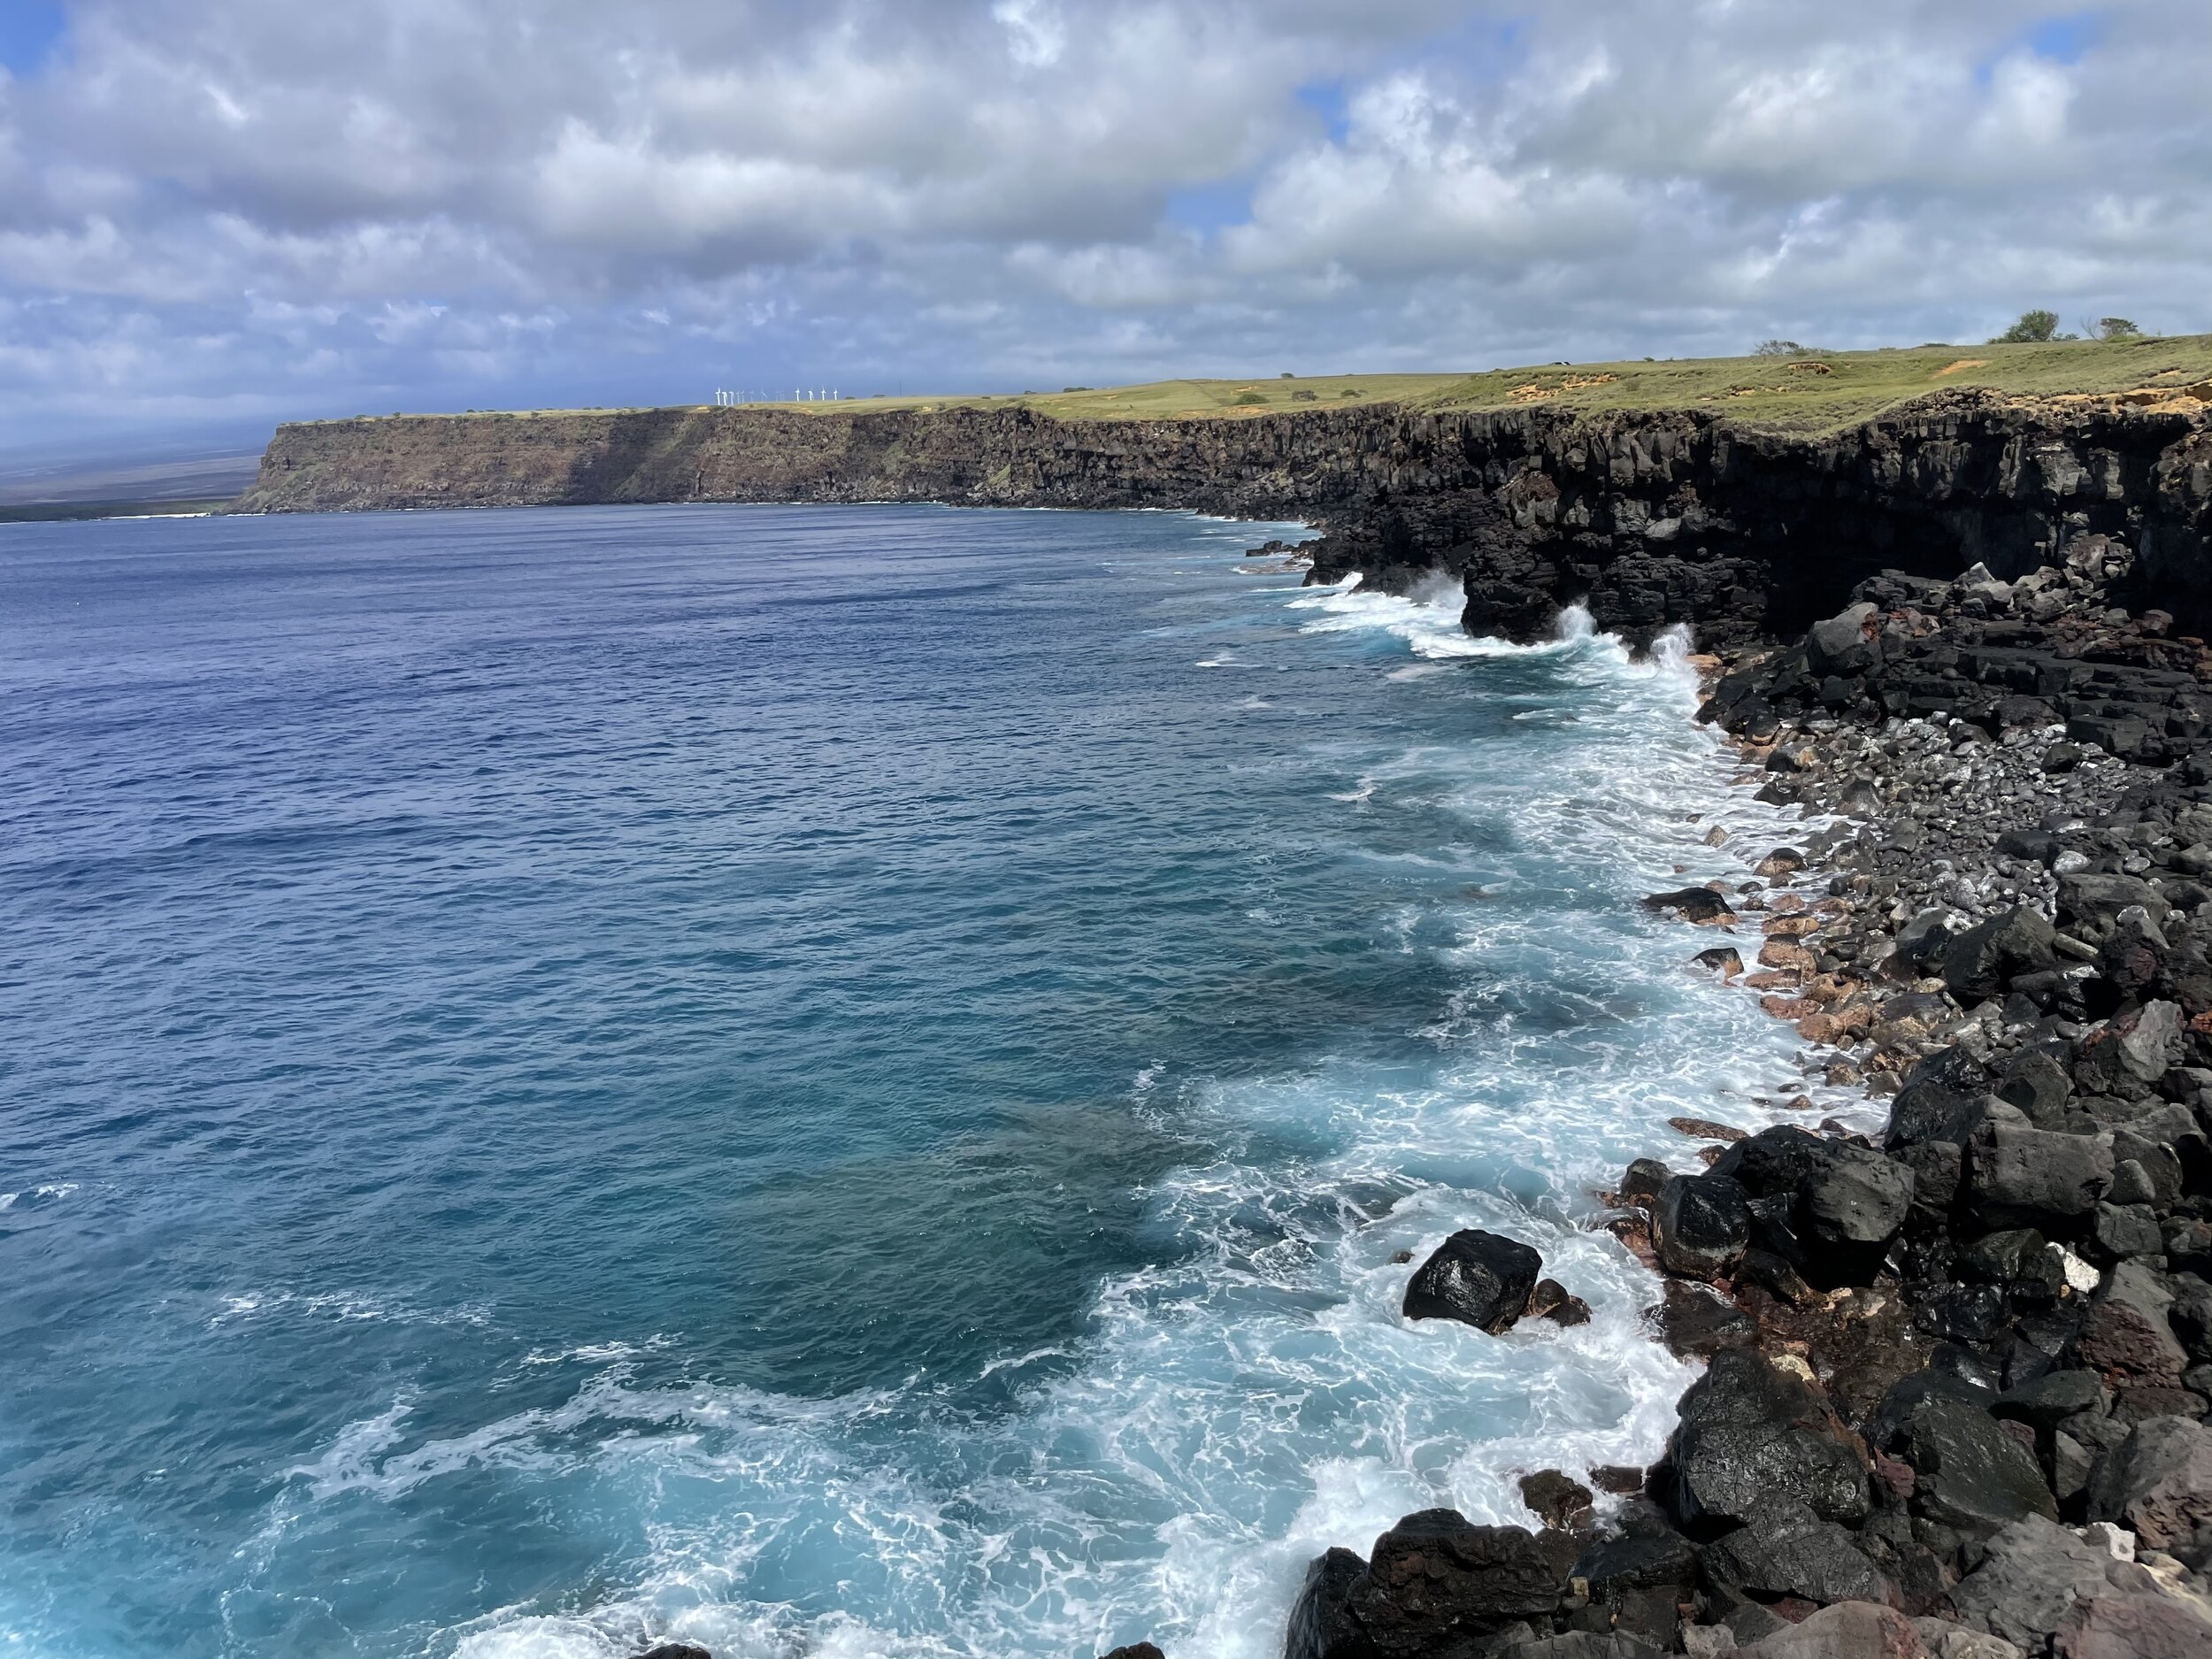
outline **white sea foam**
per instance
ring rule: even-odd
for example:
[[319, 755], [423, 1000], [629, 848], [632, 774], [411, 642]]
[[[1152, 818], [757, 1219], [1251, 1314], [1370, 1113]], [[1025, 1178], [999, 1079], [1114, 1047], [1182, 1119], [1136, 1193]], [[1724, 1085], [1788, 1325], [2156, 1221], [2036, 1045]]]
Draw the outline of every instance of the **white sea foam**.
[[[1218, 1156], [1174, 1172], [1148, 1194], [1154, 1218], [1185, 1250], [1100, 1286], [1087, 1339], [987, 1363], [1017, 1396], [1016, 1409], [971, 1416], [894, 1391], [807, 1402], [726, 1386], [647, 1388], [618, 1347], [549, 1356], [594, 1371], [566, 1400], [457, 1432], [414, 1437], [405, 1394], [290, 1472], [287, 1504], [406, 1501], [465, 1471], [511, 1471], [561, 1483], [590, 1511], [649, 1516], [649, 1563], [624, 1592], [580, 1613], [510, 1609], [446, 1633], [446, 1647], [468, 1659], [609, 1659], [664, 1636], [701, 1642], [726, 1659], [959, 1659], [1079, 1653], [1149, 1635], [1184, 1659], [1271, 1659], [1305, 1563], [1331, 1544], [1361, 1548], [1405, 1511], [1446, 1503], [1480, 1521], [1526, 1522], [1515, 1482], [1531, 1470], [1649, 1460], [1693, 1372], [1649, 1340], [1640, 1322], [1655, 1283], [1594, 1218], [1592, 1192], [1640, 1154], [1693, 1162], [1669, 1115], [1770, 1122], [1804, 1085], [1790, 1033], [1741, 994], [1681, 972], [1698, 938], [1634, 910], [1635, 892], [1726, 875], [1804, 826], [1761, 803], [1714, 800], [1719, 741], [1686, 720], [1696, 694], [1685, 637], [1666, 637], [1640, 662], [1570, 613], [1556, 642], [1517, 648], [1460, 634], [1455, 590], [1384, 596], [1348, 583], [1279, 601], [1309, 630], [1371, 632], [1449, 673], [1514, 651], [1547, 653], [1574, 688], [1575, 736], [1517, 741], [1509, 851], [1449, 846], [1391, 855], [1463, 898], [1407, 902], [1401, 934], [1448, 922], [1463, 986], [1425, 1037], [1432, 1062], [1338, 1056], [1299, 1074], [1216, 1083], [1182, 1102], [1184, 1125]], [[1528, 1322], [1502, 1338], [1400, 1317], [1404, 1265], [1464, 1225], [1526, 1240], [1594, 1311], [1584, 1327]], [[1502, 797], [1493, 757], [1428, 746], [1359, 757], [1348, 803], [1404, 788], [1490, 823]], [[1146, 1109], [1163, 1085], [1157, 1065], [1137, 1075], [1131, 1097]], [[1702, 843], [1715, 820], [1732, 832], [1722, 849]]]
[[56, 1182], [38, 1185], [27, 1193], [19, 1191], [0, 1193], [0, 1212], [6, 1212], [26, 1198], [40, 1202], [57, 1202], [71, 1197], [81, 1189], [77, 1182]]

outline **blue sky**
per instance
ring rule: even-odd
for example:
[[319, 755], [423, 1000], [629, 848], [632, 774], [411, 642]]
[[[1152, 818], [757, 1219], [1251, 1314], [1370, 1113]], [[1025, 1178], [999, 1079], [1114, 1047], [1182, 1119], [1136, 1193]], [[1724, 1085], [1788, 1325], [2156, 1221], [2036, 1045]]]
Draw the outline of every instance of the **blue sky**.
[[382, 410], [699, 400], [718, 386], [1000, 390], [1198, 374], [1441, 368], [1738, 351], [1775, 334], [1837, 347], [1984, 337], [2030, 305], [2076, 318], [2122, 313], [2166, 333], [2212, 329], [2212, 40], [2200, 0], [2131, 0], [2092, 10], [2002, 0], [68, 0], [0, 1], [0, 450], [261, 430], [276, 419]]
[[0, 0], [0, 65], [18, 77], [35, 73], [44, 65], [59, 42], [65, 28], [65, 16], [58, 0]]

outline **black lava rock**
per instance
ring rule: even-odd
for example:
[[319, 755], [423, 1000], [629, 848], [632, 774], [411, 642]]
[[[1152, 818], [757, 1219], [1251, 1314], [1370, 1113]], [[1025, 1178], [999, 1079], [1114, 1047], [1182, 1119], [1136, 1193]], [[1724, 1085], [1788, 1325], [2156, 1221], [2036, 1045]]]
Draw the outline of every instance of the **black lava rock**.
[[1708, 1545], [1701, 1554], [1708, 1578], [1768, 1601], [1793, 1596], [1824, 1605], [1842, 1601], [1884, 1601], [1888, 1589], [1881, 1572], [1858, 1545], [1853, 1532], [1835, 1523], [1823, 1520], [1802, 1504], [1778, 1497], [1756, 1507], [1743, 1527]]
[[1711, 1536], [1747, 1523], [1760, 1505], [1779, 1497], [1798, 1501], [1821, 1518], [1850, 1525], [1864, 1519], [1870, 1502], [1867, 1464], [1851, 1437], [1809, 1386], [1747, 1349], [1729, 1349], [1715, 1355], [1705, 1375], [1686, 1392], [1679, 1405], [1679, 1421], [1671, 1440], [1666, 1499], [1676, 1523], [1694, 1535]]
[[1726, 1176], [1674, 1176], [1661, 1191], [1654, 1213], [1655, 1240], [1661, 1262], [1670, 1271], [1697, 1278], [1710, 1278], [1725, 1271], [1740, 1256], [1750, 1237], [1751, 1217], [1742, 1187]]
[[2032, 1454], [1982, 1406], [1955, 1395], [1932, 1394], [1907, 1415], [1901, 1434], [1906, 1457], [1916, 1471], [1913, 1506], [1924, 1517], [1970, 1535], [1985, 1535], [2029, 1515], [2056, 1518], [2056, 1504]]
[[1692, 887], [1646, 896], [1641, 902], [1646, 908], [1663, 911], [1671, 911], [1694, 923], [1709, 924], [1735, 920], [1735, 913], [1723, 895], [1707, 887]]
[[1378, 1539], [1368, 1563], [1346, 1550], [1332, 1550], [1311, 1565], [1290, 1623], [1285, 1659], [1420, 1659], [1425, 1655], [1466, 1650], [1519, 1623], [1548, 1617], [1557, 1607], [1577, 1547], [1565, 1533], [1472, 1525], [1454, 1509], [1433, 1509], [1406, 1517]]
[[1540, 1253], [1526, 1245], [1484, 1231], [1469, 1229], [1454, 1233], [1416, 1271], [1404, 1295], [1402, 1311], [1409, 1319], [1454, 1318], [1495, 1334], [1509, 1329], [1525, 1310], [1543, 1264]]

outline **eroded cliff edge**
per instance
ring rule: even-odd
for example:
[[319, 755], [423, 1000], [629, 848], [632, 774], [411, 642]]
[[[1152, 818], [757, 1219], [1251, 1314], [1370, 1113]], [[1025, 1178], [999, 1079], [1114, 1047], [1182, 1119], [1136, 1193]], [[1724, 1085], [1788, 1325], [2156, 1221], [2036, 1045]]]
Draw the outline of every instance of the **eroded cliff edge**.
[[1545, 408], [1428, 412], [1387, 405], [1234, 419], [1138, 421], [1058, 420], [1027, 409], [810, 412], [779, 407], [378, 419], [284, 426], [239, 510], [277, 511], [632, 503], [931, 501], [972, 505], [1193, 509], [1244, 517], [1308, 518], [1324, 527], [1315, 580], [1362, 571], [1373, 584], [1402, 588], [1440, 568], [1465, 583], [1471, 630], [1527, 638], [1546, 633], [1562, 604], [1586, 603], [1601, 626], [1639, 641], [1679, 621], [1716, 644], [1791, 636], [1841, 605], [1855, 584], [1885, 568], [1944, 578], [1978, 562], [2005, 579], [2049, 565], [2078, 534], [2111, 535], [2134, 551], [2137, 583], [2191, 630], [2212, 626], [2212, 386], [2150, 403], [2117, 398], [2024, 399], [1969, 390], [1926, 397], [1845, 431], [1812, 435], [1761, 430], [1701, 411], [1586, 414]]

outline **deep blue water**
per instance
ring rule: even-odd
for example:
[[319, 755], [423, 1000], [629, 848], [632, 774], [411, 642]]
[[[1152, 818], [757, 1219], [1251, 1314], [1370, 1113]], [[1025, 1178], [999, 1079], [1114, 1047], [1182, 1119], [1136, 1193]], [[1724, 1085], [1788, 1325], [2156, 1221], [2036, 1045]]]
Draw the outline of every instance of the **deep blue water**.
[[[1518, 1471], [1650, 1455], [1686, 1375], [1636, 1333], [1649, 1284], [1589, 1219], [1590, 1190], [1640, 1152], [1683, 1152], [1663, 1119], [1683, 1110], [1753, 1122], [1795, 1073], [1786, 1031], [1680, 969], [1694, 941], [1628, 902], [1650, 886], [1732, 872], [1784, 828], [1734, 801], [1683, 672], [1585, 638], [1522, 651], [1464, 640], [1450, 606], [1326, 590], [1238, 566], [1276, 527], [1156, 516], [884, 508], [611, 510], [0, 526], [0, 1651], [45, 1659], [237, 1655], [614, 1655], [675, 1634], [730, 1655], [1071, 1655], [1151, 1635], [1178, 1656], [1271, 1654], [1304, 1559], [1432, 1502], [1517, 1520]], [[1476, 1223], [1529, 1238], [1599, 1311], [1590, 1327], [1492, 1338], [1399, 1320], [1394, 1255]]]

